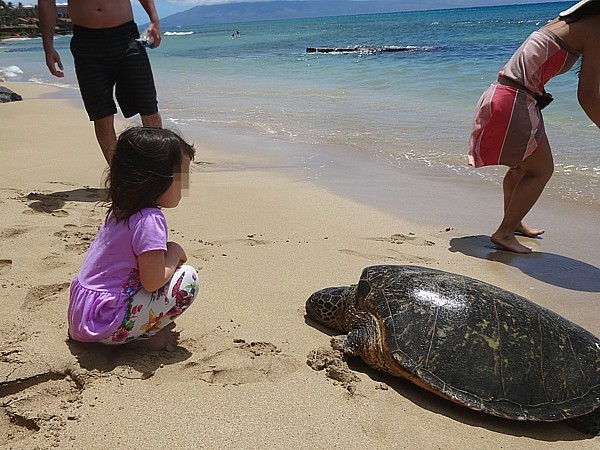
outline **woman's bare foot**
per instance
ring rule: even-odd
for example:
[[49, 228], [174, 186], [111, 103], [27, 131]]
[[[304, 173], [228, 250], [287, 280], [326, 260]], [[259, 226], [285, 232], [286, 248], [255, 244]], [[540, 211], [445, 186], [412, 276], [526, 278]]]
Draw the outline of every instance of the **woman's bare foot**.
[[178, 344], [179, 332], [172, 331], [176, 324], [172, 322], [163, 328], [152, 337], [148, 339], [136, 339], [126, 344], [127, 347], [131, 348], [151, 350], [171, 350]]
[[538, 237], [544, 233], [546, 231], [543, 229], [539, 229], [531, 228], [522, 223], [517, 226], [515, 232], [527, 237], [534, 238]]
[[512, 235], [507, 236], [501, 235], [496, 231], [490, 238], [493, 243], [500, 248], [504, 250], [515, 252], [515, 253], [528, 254], [532, 253], [531, 249], [519, 243], [517, 239]]

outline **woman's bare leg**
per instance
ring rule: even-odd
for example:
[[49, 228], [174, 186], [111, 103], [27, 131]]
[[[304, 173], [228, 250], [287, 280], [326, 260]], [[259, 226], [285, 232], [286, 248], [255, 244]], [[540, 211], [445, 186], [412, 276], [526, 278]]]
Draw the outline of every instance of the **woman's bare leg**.
[[[542, 142], [537, 150], [522, 162], [518, 171], [511, 169], [505, 178], [505, 210], [504, 217], [498, 229], [491, 236], [492, 242], [503, 249], [519, 253], [531, 253], [531, 249], [519, 243], [513, 234], [522, 226], [522, 220], [539, 198], [545, 186], [553, 173], [554, 165], [550, 148], [547, 139]], [[511, 192], [510, 188], [514, 185]]]
[[[507, 172], [504, 179], [503, 184], [504, 212], [506, 213], [512, 197], [515, 187], [523, 176], [523, 171], [520, 166], [515, 168], [510, 168]], [[525, 236], [534, 238], [544, 233], [545, 229], [530, 228], [521, 221], [517, 226], [514, 232], [520, 233]]]

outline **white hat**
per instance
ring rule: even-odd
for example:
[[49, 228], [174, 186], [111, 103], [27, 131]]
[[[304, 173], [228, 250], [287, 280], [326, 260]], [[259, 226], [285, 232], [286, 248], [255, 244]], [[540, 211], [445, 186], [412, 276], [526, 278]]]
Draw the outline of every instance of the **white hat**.
[[593, 1], [594, 0], [582, 0], [577, 3], [571, 7], [559, 13], [559, 16], [562, 17], [572, 14], [574, 12], [585, 5]]

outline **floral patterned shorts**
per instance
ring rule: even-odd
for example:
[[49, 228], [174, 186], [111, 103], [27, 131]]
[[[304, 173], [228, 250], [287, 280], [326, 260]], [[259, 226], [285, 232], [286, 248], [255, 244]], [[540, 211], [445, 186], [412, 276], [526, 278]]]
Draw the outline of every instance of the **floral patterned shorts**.
[[175, 272], [169, 283], [156, 291], [150, 292], [140, 289], [128, 298], [127, 310], [121, 325], [114, 334], [98, 342], [112, 345], [125, 343], [135, 339], [149, 339], [184, 312], [194, 300], [198, 292], [199, 285], [197, 272], [192, 266], [182, 265]]

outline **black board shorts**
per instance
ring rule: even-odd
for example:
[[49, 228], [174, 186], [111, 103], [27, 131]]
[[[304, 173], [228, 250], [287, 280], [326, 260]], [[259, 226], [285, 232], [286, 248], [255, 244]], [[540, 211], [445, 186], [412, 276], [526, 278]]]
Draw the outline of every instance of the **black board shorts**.
[[135, 115], [151, 115], [158, 112], [156, 91], [149, 59], [145, 49], [135, 39], [139, 37], [137, 25], [131, 21], [113, 28], [93, 29], [74, 25], [70, 46], [74, 59], [76, 74], [85, 108], [91, 121], [93, 121], [116, 114], [117, 110], [114, 99], [114, 95], [126, 119]]

